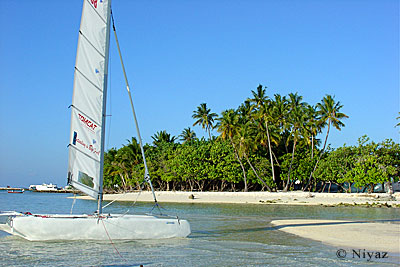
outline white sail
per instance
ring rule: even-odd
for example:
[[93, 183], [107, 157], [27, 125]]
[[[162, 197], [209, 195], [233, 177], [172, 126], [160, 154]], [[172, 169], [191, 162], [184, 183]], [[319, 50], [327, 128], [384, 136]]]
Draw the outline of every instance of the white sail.
[[71, 125], [69, 151], [68, 178], [72, 186], [96, 199], [97, 199], [102, 192], [102, 161], [104, 146], [104, 133], [103, 128], [105, 116], [105, 101], [106, 93], [109, 38], [110, 6], [112, 1], [108, 0], [84, 0], [79, 35], [74, 77], [74, 86], [72, 103], [71, 108]]
[[[104, 155], [104, 132], [107, 74], [110, 22], [111, 9], [109, 0], [84, 0], [75, 67], [73, 100], [71, 107], [71, 134], [69, 148], [69, 155], [68, 178], [71, 185], [98, 200], [98, 211], [92, 215], [76, 215], [38, 214], [14, 212], [0, 213], [0, 216], [8, 216], [7, 224], [0, 224], [0, 230], [30, 240], [101, 240], [118, 239], [123, 240], [146, 239], [156, 239], [188, 236], [191, 232], [189, 223], [176, 217], [164, 216], [115, 214], [104, 215], [101, 211], [103, 163]], [[157, 202], [147, 169], [142, 143], [140, 142], [146, 172], [145, 177], [152, 189], [155, 202]], [[136, 125], [136, 117], [131, 99], [132, 107]], [[138, 135], [140, 140], [140, 133], [137, 125]], [[125, 79], [127, 83], [126, 74], [124, 70]]]

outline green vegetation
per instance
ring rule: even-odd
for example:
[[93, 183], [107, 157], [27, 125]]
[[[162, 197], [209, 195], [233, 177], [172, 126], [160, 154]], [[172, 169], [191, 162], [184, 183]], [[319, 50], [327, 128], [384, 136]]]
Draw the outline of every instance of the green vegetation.
[[[194, 131], [189, 127], [184, 129], [179, 137], [181, 143], [177, 143], [178, 139], [165, 131], [159, 131], [152, 138], [154, 143], [144, 145], [150, 174], [155, 188], [159, 190], [239, 191], [258, 190], [290, 190], [297, 189], [317, 191], [329, 190], [334, 183], [343, 191], [350, 191], [352, 185], [360, 190], [372, 191], [375, 185], [392, 179], [398, 180], [400, 173], [400, 145], [389, 139], [379, 143], [370, 142], [367, 136], [360, 137], [357, 146], [347, 146], [331, 149], [328, 144], [329, 133], [333, 127], [339, 131], [345, 126], [343, 120], [349, 117], [342, 112], [343, 106], [330, 95], [324, 96], [320, 102], [313, 106], [303, 101], [303, 97], [296, 93], [283, 96], [276, 94], [272, 97], [267, 96], [266, 87], [259, 85], [238, 108], [225, 110], [219, 116], [203, 103], [193, 112], [194, 125], [199, 125], [206, 130], [209, 138], [198, 139]], [[127, 144], [118, 149], [113, 148], [105, 154], [104, 175], [104, 188], [108, 191], [125, 191], [139, 189], [143, 182], [144, 170], [139, 144], [133, 137]], [[325, 128], [326, 132], [322, 148], [318, 148], [321, 142], [317, 137]], [[213, 128], [220, 134], [215, 138], [211, 134]]]

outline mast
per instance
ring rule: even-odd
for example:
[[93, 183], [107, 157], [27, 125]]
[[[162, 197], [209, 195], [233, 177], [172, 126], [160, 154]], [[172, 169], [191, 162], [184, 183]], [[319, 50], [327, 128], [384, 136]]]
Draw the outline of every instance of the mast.
[[152, 183], [150, 177], [148, 169], [144, 151], [142, 140], [136, 115], [135, 110], [133, 103], [129, 85], [124, 65], [120, 48], [119, 43], [116, 32], [113, 16], [111, 10], [111, 17], [113, 26], [113, 30], [118, 50], [121, 63], [125, 80], [126, 86], [127, 91], [129, 96], [131, 106], [134, 119], [138, 137], [142, 156], [144, 164], [145, 170], [144, 180], [150, 185], [152, 192], [153, 198], [156, 204], [157, 205], [158, 205], [156, 197]]
[[106, 53], [104, 69], [103, 92], [102, 116], [102, 124], [101, 139], [100, 162], [100, 171], [98, 197], [98, 206], [97, 213], [100, 215], [102, 212], [103, 190], [103, 185], [104, 165], [105, 135], [106, 113], [107, 93], [108, 71], [109, 54], [110, 38], [110, 24], [111, 4], [111, 0], [109, 0], [107, 10], [107, 16], [106, 39], [106, 45], [105, 49]]

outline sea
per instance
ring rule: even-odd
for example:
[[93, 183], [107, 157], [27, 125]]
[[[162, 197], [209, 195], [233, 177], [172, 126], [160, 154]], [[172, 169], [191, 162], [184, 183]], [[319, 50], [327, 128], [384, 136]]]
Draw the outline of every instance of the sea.
[[[400, 255], [391, 253], [384, 259], [353, 258], [349, 250], [362, 248], [347, 248], [335, 247], [280, 231], [273, 227], [270, 222], [277, 219], [336, 219], [359, 220], [400, 220], [400, 209], [390, 208], [342, 207], [307, 206], [236, 204], [181, 204], [161, 203], [163, 213], [178, 216], [189, 221], [192, 229], [192, 234], [187, 238], [168, 239], [164, 240], [110, 241], [29, 241], [0, 231], [0, 266], [172, 266], [377, 266], [399, 266]], [[22, 212], [41, 213], [83, 213], [93, 213], [97, 208], [97, 201], [74, 199], [72, 194], [41, 193], [27, 192], [20, 194], [10, 194], [5, 191], [0, 191], [0, 211], [14, 210]], [[151, 203], [115, 202], [103, 211], [109, 213], [122, 213], [141, 214], [150, 212], [154, 207]], [[348, 251], [347, 256], [343, 257], [343, 251]]]

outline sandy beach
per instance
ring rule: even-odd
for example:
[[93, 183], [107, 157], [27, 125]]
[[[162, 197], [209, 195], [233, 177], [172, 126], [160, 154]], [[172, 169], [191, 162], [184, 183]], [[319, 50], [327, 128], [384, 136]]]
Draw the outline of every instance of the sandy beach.
[[[395, 206], [400, 207], [400, 193], [398, 192], [392, 195], [381, 193], [366, 194], [362, 193], [324, 193], [294, 192], [203, 192], [161, 191], [156, 191], [156, 196], [159, 202], [169, 203], [173, 202], [178, 203], [216, 203], [249, 204], [272, 204], [295, 205], [324, 205], [328, 206], [343, 205], [370, 205]], [[128, 201], [153, 202], [152, 193], [146, 190], [141, 192], [135, 192], [120, 194], [105, 194], [103, 199], [107, 201]], [[80, 199], [91, 199], [90, 197], [84, 196], [79, 196]]]
[[282, 231], [325, 243], [347, 251], [351, 253], [353, 249], [357, 252], [360, 248], [361, 252], [366, 251], [400, 253], [400, 220], [394, 221], [378, 222], [356, 221], [330, 220], [276, 220], [271, 222], [277, 229]]

